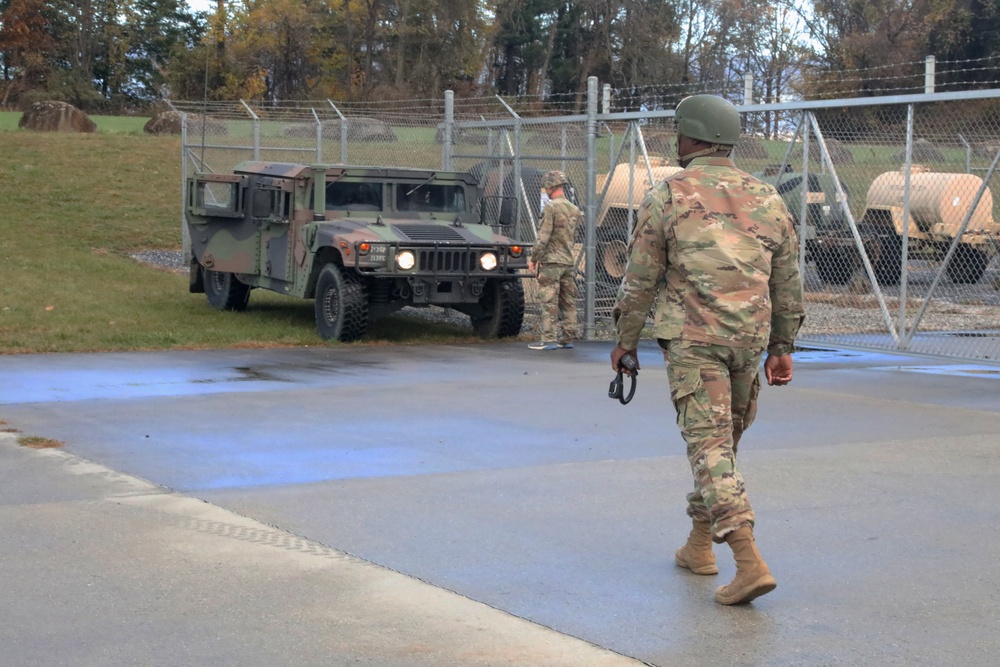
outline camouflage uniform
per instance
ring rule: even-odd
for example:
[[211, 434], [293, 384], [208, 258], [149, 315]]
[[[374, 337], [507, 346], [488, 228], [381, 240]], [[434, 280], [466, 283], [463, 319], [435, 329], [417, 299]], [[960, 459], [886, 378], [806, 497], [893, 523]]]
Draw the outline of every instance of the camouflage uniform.
[[[532, 250], [531, 261], [540, 265], [537, 281], [538, 285], [541, 314], [541, 342], [546, 343], [567, 342], [578, 338], [577, 293], [573, 247], [582, 214], [579, 208], [562, 196], [556, 196], [545, 207], [541, 221], [537, 240]], [[561, 319], [562, 337], [557, 336]]]
[[725, 535], [755, 520], [735, 458], [740, 437], [754, 419], [760, 382], [759, 367], [765, 348], [771, 355], [789, 354], [803, 318], [802, 291], [798, 267], [798, 247], [790, 215], [773, 187], [736, 168], [729, 158], [701, 157], [693, 159], [685, 170], [671, 176], [645, 195], [631, 243], [629, 265], [613, 312], [620, 348], [635, 349], [655, 298], [654, 333], [664, 351], [673, 402], [695, 480], [694, 492], [688, 496], [688, 514], [696, 521], [710, 521], [713, 540], [723, 542]]

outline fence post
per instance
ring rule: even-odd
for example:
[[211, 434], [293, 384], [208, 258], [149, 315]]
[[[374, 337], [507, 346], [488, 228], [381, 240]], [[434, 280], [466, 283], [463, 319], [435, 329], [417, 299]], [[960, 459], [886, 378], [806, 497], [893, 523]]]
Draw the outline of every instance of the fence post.
[[314, 118], [316, 125], [316, 163], [322, 163], [322, 123], [314, 107], [310, 109]]
[[444, 128], [442, 146], [442, 168], [446, 171], [451, 171], [453, 168], [452, 164], [453, 158], [453, 138], [454, 116], [454, 94], [453, 90], [445, 90]]
[[191, 241], [185, 218], [187, 192], [186, 191], [186, 186], [188, 171], [188, 158], [187, 153], [188, 147], [187, 120], [188, 118], [186, 113], [179, 113], [181, 121], [181, 156], [182, 160], [181, 171], [181, 225], [182, 249], [185, 266], [190, 268], [191, 260]]
[[586, 159], [586, 168], [585, 231], [585, 318], [584, 337], [588, 340], [594, 339], [595, 325], [595, 298], [596, 294], [595, 273], [596, 232], [595, 228], [596, 216], [596, 141], [598, 98], [598, 78], [590, 75], [587, 82]]
[[340, 164], [347, 164], [347, 152], [348, 134], [347, 119], [331, 100], [327, 99], [328, 104], [330, 105], [337, 114], [340, 120], [341, 149]]
[[936, 58], [932, 55], [928, 55], [925, 60], [925, 76], [924, 91], [927, 95], [935, 92], [935, 70]]
[[799, 248], [800, 274], [804, 286], [805, 274], [808, 224], [809, 220], [808, 205], [808, 199], [805, 194], [808, 190], [808, 182], [810, 151], [810, 120], [811, 112], [804, 112], [802, 118], [803, 125], [802, 129], [803, 153], [801, 173], [802, 177], [799, 218]]
[[743, 105], [751, 105], [753, 102], [753, 73], [747, 72], [744, 76], [744, 86]]
[[603, 114], [611, 114], [611, 88], [610, 84], [605, 83], [602, 88], [602, 105], [601, 109]]
[[914, 105], [910, 103], [907, 107], [906, 143], [905, 147], [903, 198], [903, 224], [900, 255], [899, 310], [897, 327], [900, 337], [897, 347], [904, 350], [909, 347], [906, 328], [906, 308], [908, 273], [907, 269], [908, 257], [909, 226], [911, 205], [911, 184], [914, 114]]
[[246, 103], [245, 101], [241, 99], [241, 103], [253, 119], [253, 136], [254, 140], [253, 149], [253, 154], [254, 160], [260, 160], [260, 119]]

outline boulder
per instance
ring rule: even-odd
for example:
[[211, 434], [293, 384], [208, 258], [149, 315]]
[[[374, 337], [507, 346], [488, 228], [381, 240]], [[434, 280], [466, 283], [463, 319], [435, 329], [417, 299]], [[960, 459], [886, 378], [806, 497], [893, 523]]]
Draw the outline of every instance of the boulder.
[[[829, 152], [831, 161], [835, 164], [854, 164], [852, 151], [839, 140], [830, 138], [824, 141]], [[810, 142], [810, 161], [820, 162], [820, 148], [818, 142]], [[798, 147], [791, 154], [791, 159], [801, 161], [803, 153], [802, 148]]]
[[[180, 114], [170, 109], [159, 113], [148, 121], [144, 127], [144, 132], [157, 135], [164, 134], [181, 134], [181, 121]], [[187, 128], [189, 136], [200, 134], [203, 129], [206, 134], [216, 136], [224, 136], [228, 134], [228, 128], [224, 122], [216, 119], [198, 114], [187, 114]]]
[[[348, 118], [348, 141], [373, 142], [396, 142], [398, 138], [389, 124], [383, 121], [371, 118], [358, 117], [360, 118]], [[339, 135], [339, 124], [335, 123], [330, 126], [335, 127]]]
[[52, 132], [73, 132], [92, 133], [96, 131], [96, 124], [82, 111], [67, 103], [59, 101], [43, 101], [34, 103], [30, 108], [23, 113], [18, 126], [23, 129]]
[[[941, 151], [929, 141], [921, 138], [914, 141], [912, 151], [911, 162], [917, 163], [940, 162], [945, 161], [945, 157]], [[894, 155], [894, 159], [900, 162], [905, 161], [905, 148]]]
[[757, 160], [767, 160], [769, 156], [765, 146], [759, 138], [752, 136], [741, 136], [739, 143], [735, 146], [734, 153], [734, 157]]

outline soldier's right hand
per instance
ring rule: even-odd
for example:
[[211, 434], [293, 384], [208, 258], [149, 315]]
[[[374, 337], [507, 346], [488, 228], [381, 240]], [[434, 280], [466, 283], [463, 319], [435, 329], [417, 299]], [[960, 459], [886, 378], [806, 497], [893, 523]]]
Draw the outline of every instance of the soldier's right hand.
[[776, 386], [782, 386], [787, 384], [791, 381], [793, 373], [793, 364], [791, 355], [774, 355], [768, 354], [764, 366], [766, 378], [769, 385]]
[[620, 369], [624, 373], [631, 376], [634, 372], [623, 366], [621, 362], [623, 357], [629, 353], [635, 360], [635, 367], [634, 371], [637, 372], [640, 368], [636, 349], [627, 350], [617, 345], [611, 352], [611, 363], [613, 371], [617, 373]]

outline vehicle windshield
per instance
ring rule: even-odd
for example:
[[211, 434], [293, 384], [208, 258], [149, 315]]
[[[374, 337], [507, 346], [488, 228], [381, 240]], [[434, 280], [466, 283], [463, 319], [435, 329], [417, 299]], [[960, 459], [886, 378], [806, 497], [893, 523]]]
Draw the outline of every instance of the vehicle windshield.
[[326, 184], [326, 210], [366, 211], [382, 211], [382, 183], [356, 182], [346, 182], [339, 181]]
[[421, 184], [416, 183], [410, 184], [400, 183], [396, 185], [396, 211], [463, 213], [467, 211], [465, 193], [465, 188], [459, 185]]

